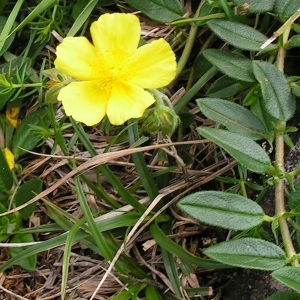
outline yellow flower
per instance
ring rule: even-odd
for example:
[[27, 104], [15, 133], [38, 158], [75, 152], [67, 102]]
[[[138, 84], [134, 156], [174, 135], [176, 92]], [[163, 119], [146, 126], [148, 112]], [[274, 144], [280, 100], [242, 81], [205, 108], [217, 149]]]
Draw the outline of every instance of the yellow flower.
[[167, 85], [174, 79], [176, 71], [176, 63], [175, 56], [169, 44], [163, 39], [159, 39], [138, 48], [141, 30], [139, 20], [135, 15], [119, 13], [105, 14], [92, 24], [90, 29], [93, 45], [84, 37], [66, 37], [61, 44], [57, 47], [55, 65], [58, 70], [77, 80], [62, 88], [59, 93], [58, 100], [62, 101], [66, 114], [87, 125], [94, 125], [100, 122], [106, 114], [112, 125], [120, 125], [132, 118], [138, 118], [142, 116], [146, 108], [155, 102], [154, 96], [143, 89], [150, 89], [159, 88]]
[[19, 124], [18, 116], [20, 109], [20, 107], [13, 107], [11, 108], [6, 110], [6, 118], [9, 123], [16, 129]]
[[3, 149], [4, 155], [5, 157], [10, 169], [12, 170], [14, 167], [15, 166], [14, 157], [13, 153], [7, 148], [5, 148]]

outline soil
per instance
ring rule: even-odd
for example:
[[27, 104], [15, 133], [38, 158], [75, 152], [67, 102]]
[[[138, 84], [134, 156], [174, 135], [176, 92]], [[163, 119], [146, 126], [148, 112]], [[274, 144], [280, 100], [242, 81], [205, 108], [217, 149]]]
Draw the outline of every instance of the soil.
[[271, 277], [269, 272], [258, 271], [256, 270], [241, 269], [236, 271], [233, 275], [227, 286], [223, 291], [221, 299], [224, 300], [262, 300], [271, 295], [277, 292], [290, 290]]

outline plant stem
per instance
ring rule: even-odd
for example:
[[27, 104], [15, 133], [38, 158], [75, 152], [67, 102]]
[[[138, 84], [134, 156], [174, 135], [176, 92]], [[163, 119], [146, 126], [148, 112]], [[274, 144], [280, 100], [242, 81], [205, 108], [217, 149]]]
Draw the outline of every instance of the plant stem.
[[[295, 251], [286, 219], [281, 216], [286, 212], [285, 208], [284, 193], [284, 180], [280, 179], [278, 183], [276, 184], [275, 189], [275, 204], [276, 216], [279, 217], [279, 226], [284, 246], [286, 252], [288, 257], [292, 257], [292, 256], [296, 255], [296, 251]], [[275, 159], [279, 169], [284, 172], [284, 141], [282, 133], [278, 133], [276, 137], [276, 148]], [[298, 265], [298, 261], [294, 263]]]
[[[177, 76], [181, 73], [185, 66], [189, 57], [197, 35], [198, 28], [199, 27], [194, 24], [192, 24], [186, 41], [184, 49], [180, 58], [177, 64], [177, 69], [176, 76]], [[203, 5], [202, 1], [201, 1], [196, 12], [195, 13], [194, 17], [198, 17], [202, 5]]]
[[[284, 213], [286, 212], [285, 207], [284, 179], [281, 177], [275, 187], [275, 209], [276, 215], [279, 219], [279, 226], [285, 250], [288, 257], [291, 258], [296, 255], [296, 252], [292, 240], [288, 225], [285, 217], [283, 217]], [[284, 174], [285, 170], [284, 165], [284, 160], [285, 156], [284, 149], [283, 126], [285, 129], [285, 122], [278, 122], [277, 128], [280, 128], [276, 134], [275, 145], [275, 160], [278, 167], [280, 171]], [[285, 30], [282, 34], [280, 38], [280, 45], [277, 56], [277, 67], [280, 71], [284, 73], [284, 61], [286, 53], [284, 46], [288, 40], [288, 38], [290, 31], [291, 26], [287, 26]], [[294, 260], [293, 263], [296, 266], [300, 266], [298, 260]]]

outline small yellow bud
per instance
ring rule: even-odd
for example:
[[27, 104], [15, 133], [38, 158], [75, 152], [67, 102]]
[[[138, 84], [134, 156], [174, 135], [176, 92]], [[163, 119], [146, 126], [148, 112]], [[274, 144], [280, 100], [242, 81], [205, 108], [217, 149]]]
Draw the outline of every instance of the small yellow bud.
[[5, 157], [10, 169], [12, 170], [14, 167], [15, 166], [14, 157], [13, 153], [7, 148], [4, 148], [3, 150]]

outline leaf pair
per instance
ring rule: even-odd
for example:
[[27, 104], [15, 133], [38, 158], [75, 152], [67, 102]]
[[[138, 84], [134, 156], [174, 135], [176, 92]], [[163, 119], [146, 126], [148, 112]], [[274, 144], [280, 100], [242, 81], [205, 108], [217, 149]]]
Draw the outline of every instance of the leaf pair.
[[278, 70], [273, 64], [267, 62], [255, 61], [251, 62], [251, 60], [240, 54], [223, 51], [215, 49], [209, 49], [204, 51], [205, 58], [213, 64], [226, 75], [237, 80], [252, 83], [259, 83], [262, 95], [262, 103], [266, 111], [273, 118], [282, 121], [287, 121], [294, 115], [295, 109], [295, 100], [291, 92], [291, 90], [283, 73]]

